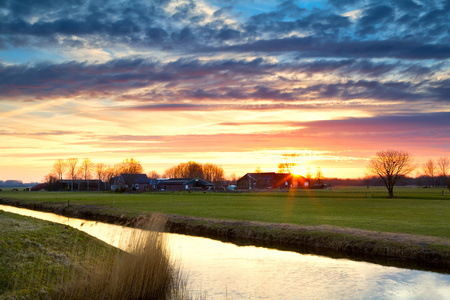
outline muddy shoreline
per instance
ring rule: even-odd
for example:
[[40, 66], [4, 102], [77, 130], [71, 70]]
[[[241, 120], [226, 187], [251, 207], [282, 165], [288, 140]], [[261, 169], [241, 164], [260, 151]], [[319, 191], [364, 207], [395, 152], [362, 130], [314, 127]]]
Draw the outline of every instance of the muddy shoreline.
[[[383, 265], [446, 273], [450, 273], [450, 243], [448, 239], [397, 233], [378, 232], [328, 226], [303, 226], [288, 224], [278, 224], [242, 221], [206, 219], [176, 215], [158, 215], [166, 222], [166, 232], [210, 238], [239, 245], [251, 245], [293, 251], [306, 254], [324, 255], [335, 258], [346, 258], [354, 260], [371, 262]], [[65, 216], [128, 226], [136, 227], [151, 216], [144, 215], [137, 217], [126, 216], [118, 212], [106, 212], [104, 207], [92, 205], [67, 205], [67, 203], [41, 202], [32, 202], [18, 199], [6, 198], [0, 198], [0, 204], [59, 214]]]

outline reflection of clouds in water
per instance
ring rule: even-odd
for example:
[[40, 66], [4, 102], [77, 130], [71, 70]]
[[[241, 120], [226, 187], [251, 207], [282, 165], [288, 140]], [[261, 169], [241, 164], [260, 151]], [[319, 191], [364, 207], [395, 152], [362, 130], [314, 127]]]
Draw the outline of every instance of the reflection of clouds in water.
[[446, 287], [450, 286], [450, 276], [432, 273], [381, 266], [364, 262], [356, 262], [344, 259], [334, 259], [311, 255], [302, 255], [297, 253], [254, 247], [239, 247], [232, 244], [223, 243], [206, 239], [198, 239], [195, 243], [189, 241], [190, 237], [180, 236], [173, 241], [173, 246], [180, 251], [184, 266], [189, 270], [189, 278], [195, 287], [200, 287], [211, 295], [225, 297], [225, 288], [228, 296], [234, 299], [245, 298], [292, 299], [410, 299], [415, 296], [419, 299], [431, 299], [424, 297], [418, 296], [420, 291], [427, 289], [428, 283], [423, 280], [423, 276], [430, 276], [432, 282], [435, 276], [437, 280], [431, 286], [436, 286], [435, 293], [437, 299], [445, 299]]
[[[450, 275], [389, 267], [363, 262], [356, 262], [345, 259], [333, 259], [324, 257], [250, 246], [244, 247], [212, 240], [175, 234], [167, 234], [168, 244], [172, 252], [172, 257], [180, 263], [189, 280], [189, 284], [194, 294], [200, 294], [206, 290], [208, 297], [234, 299], [400, 299], [450, 299]], [[52, 214], [23, 210], [0, 205], [0, 209], [70, 225], [113, 245], [125, 250], [136, 229], [77, 219], [70, 219]]]
[[380, 286], [380, 289], [387, 290], [391, 289], [391, 295], [386, 299], [450, 299], [450, 284], [449, 275], [433, 273], [431, 272], [424, 272], [412, 270], [402, 271], [396, 274], [390, 274], [386, 276], [387, 280], [382, 282], [383, 286]]

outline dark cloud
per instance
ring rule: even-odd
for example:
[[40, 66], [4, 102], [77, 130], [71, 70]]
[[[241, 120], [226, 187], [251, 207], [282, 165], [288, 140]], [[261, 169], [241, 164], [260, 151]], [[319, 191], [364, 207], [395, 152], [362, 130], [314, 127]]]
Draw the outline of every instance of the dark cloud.
[[[302, 8], [296, 1], [285, 1], [274, 7], [271, 11], [251, 16], [241, 22], [236, 21], [232, 27], [222, 17], [238, 13], [229, 5], [218, 9], [209, 17], [194, 0], [175, 4], [170, 1], [145, 2], [140, 0], [119, 2], [107, 0], [99, 1], [78, 0], [56, 1], [1, 1], [0, 6], [6, 13], [0, 21], [0, 47], [21, 47], [28, 45], [40, 47], [55, 44], [62, 47], [73, 47], [72, 36], [82, 36], [87, 42], [103, 47], [112, 47], [121, 43], [131, 47], [151, 47], [178, 50], [180, 46], [185, 47], [184, 51], [195, 51], [208, 49], [212, 52], [228, 51], [293, 52], [305, 57], [349, 57], [353, 55], [357, 57], [393, 57], [411, 59], [448, 59], [449, 14], [447, 9], [448, 1], [424, 5], [412, 0], [362, 2], [354, 0], [338, 1], [330, 0], [328, 5], [313, 9]], [[361, 17], [354, 22], [348, 17], [341, 15], [348, 9], [361, 9]], [[170, 3], [175, 8], [171, 10], [166, 9]], [[234, 46], [227, 46], [231, 40]], [[285, 38], [293, 33], [294, 37]], [[307, 37], [299, 38], [299, 34]]]
[[369, 58], [388, 58], [411, 59], [446, 59], [450, 57], [450, 44], [424, 44], [419, 42], [399, 40], [361, 41], [345, 41], [339, 42], [311, 37], [303, 38], [288, 38], [269, 40], [262, 40], [242, 45], [229, 46], [217, 48], [203, 48], [202, 52], [224, 51], [227, 52], [248, 52], [265, 53], [290, 52], [297, 53], [299, 58], [312, 57], [333, 57], [340, 58], [344, 57]]
[[390, 6], [384, 5], [379, 5], [381, 6], [372, 7], [364, 11], [364, 15], [359, 19], [358, 24], [359, 29], [358, 29], [357, 33], [362, 35], [373, 34], [380, 30], [381, 30], [385, 27], [383, 25], [393, 19], [394, 11]]
[[367, 118], [354, 118], [338, 120], [317, 121], [301, 124], [313, 127], [317, 129], [336, 132], [336, 131], [345, 132], [352, 131], [357, 127], [359, 132], [364, 132], [364, 128], [370, 129], [371, 132], [384, 132], [389, 131], [393, 132], [406, 131], [414, 131], [426, 129], [430, 131], [440, 130], [445, 135], [450, 136], [450, 128], [448, 125], [448, 121], [450, 118], [450, 112], [440, 112], [438, 113], [427, 113], [404, 115], [396, 115], [382, 116]]
[[328, 2], [334, 7], [338, 8], [343, 9], [350, 7], [362, 2], [361, 0], [329, 0]]
[[[140, 59], [120, 59], [101, 64], [93, 64], [73, 62], [58, 64], [41, 63], [34, 65], [9, 65], [0, 64], [0, 93], [4, 100], [13, 96], [23, 99], [43, 99], [49, 97], [83, 95], [87, 96], [92, 95], [102, 96], [120, 94], [136, 88], [151, 87], [161, 83], [167, 84], [164, 89], [158, 88], [159, 94], [141, 95], [141, 99], [172, 97], [175, 102], [181, 99], [213, 100], [228, 99], [243, 99], [280, 100], [289, 101], [309, 99], [334, 98], [343, 100], [366, 99], [413, 101], [424, 99], [431, 101], [448, 101], [448, 81], [432, 81], [427, 78], [417, 82], [407, 81], [388, 81], [380, 78], [387, 74], [416, 73], [416, 79], [431, 73], [439, 67], [432, 65], [425, 67], [413, 64], [374, 62], [366, 60], [349, 59], [341, 60], [319, 60], [311, 62], [300, 62], [296, 64], [271, 64], [259, 58], [251, 61], [229, 60], [205, 62], [181, 59], [167, 64]], [[332, 72], [341, 77], [341, 81], [316, 84], [302, 88], [295, 87], [289, 88], [279, 86], [279, 82], [268, 79], [281, 72], [290, 72], [328, 75]], [[351, 74], [357, 77], [364, 75], [373, 80], [353, 80]]]

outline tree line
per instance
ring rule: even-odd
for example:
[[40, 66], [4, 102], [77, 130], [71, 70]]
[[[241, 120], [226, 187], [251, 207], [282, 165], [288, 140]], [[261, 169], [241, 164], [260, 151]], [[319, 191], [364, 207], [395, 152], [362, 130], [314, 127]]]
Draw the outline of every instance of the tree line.
[[98, 180], [98, 188], [100, 191], [100, 183], [104, 181], [106, 190], [106, 185], [112, 178], [124, 173], [135, 174], [139, 174], [144, 172], [144, 169], [139, 161], [132, 158], [128, 158], [117, 164], [111, 166], [103, 163], [95, 163], [88, 158], [81, 159], [77, 158], [70, 158], [66, 159], [57, 159], [54, 163], [50, 173], [45, 178], [45, 182], [50, 185], [55, 186], [64, 179], [64, 174], [71, 182], [71, 189], [73, 192], [74, 181], [78, 180], [82, 180], [87, 184], [86, 189], [89, 190], [89, 181], [93, 179]]
[[[45, 182], [49, 184], [55, 184], [62, 181], [65, 174], [71, 181], [71, 191], [75, 180], [84, 180], [89, 191], [89, 181], [93, 178], [97, 179], [99, 191], [101, 182], [105, 183], [105, 188], [112, 178], [124, 174], [144, 174], [144, 169], [139, 161], [133, 158], [127, 158], [120, 163], [112, 166], [101, 163], [94, 163], [88, 158], [81, 159], [75, 158], [55, 160], [52, 170], [45, 178]], [[413, 158], [408, 152], [399, 150], [386, 150], [377, 152], [370, 160], [367, 167], [367, 175], [362, 181], [369, 186], [375, 176], [379, 178], [387, 188], [389, 197], [394, 198], [393, 188], [398, 183], [419, 167], [413, 162]], [[163, 177], [170, 178], [199, 178], [215, 184], [225, 179], [223, 167], [211, 163], [203, 164], [193, 161], [189, 161], [166, 169], [162, 176], [152, 170], [147, 176], [154, 179]], [[450, 170], [450, 160], [446, 157], [441, 157], [435, 162], [431, 159], [421, 165], [421, 173], [416, 181], [424, 177], [428, 182], [427, 186], [433, 187], [438, 186], [450, 186], [449, 176]], [[278, 165], [278, 172], [290, 173], [297, 163], [291, 161], [300, 154], [283, 154], [284, 161]], [[321, 185], [325, 178], [319, 166], [315, 175], [315, 183]], [[310, 184], [314, 177], [309, 168], [305, 177]], [[255, 172], [261, 172], [260, 167]]]
[[193, 178], [197, 177], [206, 181], [216, 184], [220, 181], [224, 181], [224, 171], [222, 167], [212, 163], [207, 163], [203, 164], [193, 161], [189, 161], [186, 163], [181, 163], [177, 165], [167, 169], [164, 174], [164, 177], [175, 178]]
[[450, 162], [449, 158], [445, 157], [440, 157], [436, 163], [431, 159], [426, 162], [422, 164], [422, 170], [423, 174], [428, 180], [428, 186], [432, 187], [441, 186], [445, 185], [449, 175], [450, 167]]
[[[73, 192], [74, 181], [84, 181], [86, 185], [86, 189], [90, 190], [89, 183], [92, 179], [98, 180], [98, 190], [100, 190], [100, 185], [102, 182], [106, 185], [110, 182], [112, 178], [125, 174], [144, 174], [144, 169], [139, 161], [133, 158], [128, 158], [117, 164], [111, 165], [107, 165], [103, 163], [94, 163], [91, 159], [87, 158], [82, 159], [76, 158], [70, 158], [66, 159], [58, 159], [54, 162], [50, 173], [45, 176], [45, 182], [56, 189], [61, 188], [60, 184], [65, 178], [70, 180], [70, 187]], [[162, 176], [155, 171], [152, 171], [147, 174], [148, 177], [154, 179], [163, 177], [170, 178], [190, 178], [197, 177], [212, 183], [216, 184], [220, 181], [224, 180], [224, 172], [223, 168], [212, 163], [207, 163], [203, 164], [192, 161], [185, 163], [181, 163], [166, 170]], [[78, 183], [78, 189], [81, 187]]]

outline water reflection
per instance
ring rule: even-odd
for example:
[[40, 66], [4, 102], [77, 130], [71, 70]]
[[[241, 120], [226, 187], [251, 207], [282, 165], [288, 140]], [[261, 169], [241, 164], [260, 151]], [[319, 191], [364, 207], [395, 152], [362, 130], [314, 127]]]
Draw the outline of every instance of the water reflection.
[[[216, 299], [450, 299], [450, 275], [389, 267], [363, 262], [357, 262], [345, 259], [334, 259], [312, 255], [305, 255], [293, 252], [248, 246], [242, 247], [209, 239], [175, 234], [166, 234], [175, 257], [180, 259], [189, 279], [194, 295], [207, 291], [207, 296]], [[134, 229], [97, 222], [88, 221], [0, 205], [0, 209], [68, 225], [83, 231], [117, 247], [127, 250], [126, 237], [131, 235]]]

